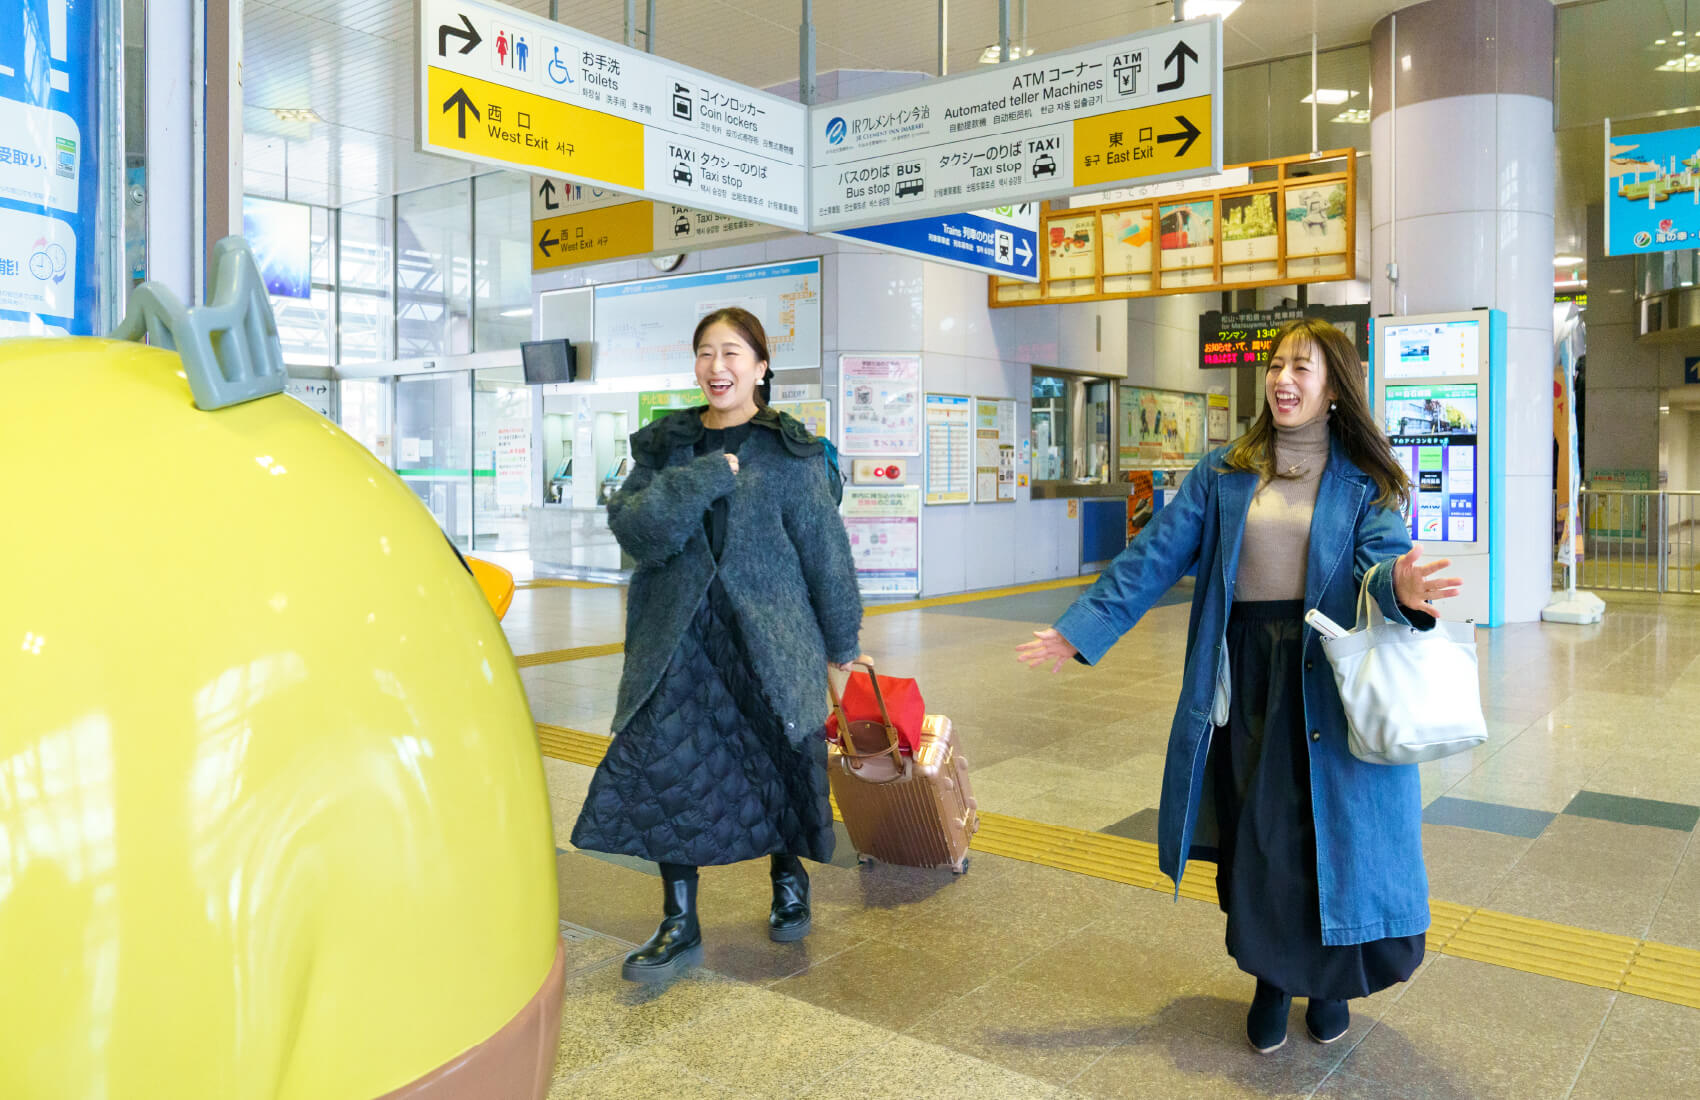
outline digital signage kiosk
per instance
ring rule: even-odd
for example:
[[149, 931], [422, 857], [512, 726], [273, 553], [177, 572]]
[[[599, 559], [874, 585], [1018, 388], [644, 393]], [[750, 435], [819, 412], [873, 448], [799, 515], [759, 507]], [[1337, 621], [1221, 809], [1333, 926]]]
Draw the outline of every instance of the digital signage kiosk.
[[1425, 559], [1450, 558], [1455, 566], [1447, 572], [1464, 578], [1465, 592], [1446, 612], [1448, 618], [1470, 619], [1494, 627], [1502, 621], [1503, 582], [1499, 572], [1503, 509], [1500, 493], [1504, 471], [1505, 314], [1497, 309], [1376, 319], [1370, 372], [1374, 406], [1392, 445], [1394, 455], [1409, 475], [1413, 491], [1404, 515], [1412, 541], [1422, 547]]

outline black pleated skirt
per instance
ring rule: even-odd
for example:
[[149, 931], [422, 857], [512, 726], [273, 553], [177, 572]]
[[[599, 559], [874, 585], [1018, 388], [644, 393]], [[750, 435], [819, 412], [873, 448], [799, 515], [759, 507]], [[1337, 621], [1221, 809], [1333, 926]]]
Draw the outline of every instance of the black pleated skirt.
[[1239, 967], [1292, 995], [1320, 999], [1345, 999], [1365, 996], [1408, 979], [1424, 957], [1424, 935], [1393, 937], [1348, 946], [1322, 944], [1315, 830], [1310, 787], [1310, 754], [1303, 707], [1303, 602], [1296, 600], [1238, 603], [1233, 606], [1227, 633], [1232, 692], [1228, 725], [1214, 731], [1210, 769], [1219, 833], [1217, 886], [1220, 905], [1227, 917], [1226, 946]]

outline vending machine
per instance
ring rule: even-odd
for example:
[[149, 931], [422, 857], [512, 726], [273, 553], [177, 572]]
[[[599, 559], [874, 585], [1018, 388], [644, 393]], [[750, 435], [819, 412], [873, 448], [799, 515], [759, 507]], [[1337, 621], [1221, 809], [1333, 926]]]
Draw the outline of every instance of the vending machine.
[[1404, 515], [1413, 542], [1422, 548], [1424, 559], [1449, 558], [1453, 564], [1446, 574], [1462, 577], [1465, 592], [1442, 611], [1448, 619], [1468, 619], [1489, 627], [1501, 624], [1504, 586], [1500, 571], [1503, 537], [1506, 316], [1502, 310], [1481, 310], [1375, 319], [1370, 376], [1373, 409], [1381, 419], [1395, 455], [1410, 477], [1412, 493]]

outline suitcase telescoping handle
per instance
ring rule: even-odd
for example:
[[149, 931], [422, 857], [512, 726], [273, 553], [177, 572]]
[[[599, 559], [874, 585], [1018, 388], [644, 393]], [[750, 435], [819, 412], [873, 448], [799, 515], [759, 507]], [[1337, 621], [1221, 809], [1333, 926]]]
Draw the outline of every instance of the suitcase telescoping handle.
[[867, 671], [888, 740], [888, 748], [871, 753], [859, 753], [851, 735], [851, 724], [843, 707], [841, 697], [829, 671], [828, 688], [834, 712], [838, 716], [840, 753], [854, 762], [890, 754], [899, 776], [903, 773], [904, 767], [901, 751], [901, 742], [883, 698], [872, 658], [864, 656], [853, 663]]

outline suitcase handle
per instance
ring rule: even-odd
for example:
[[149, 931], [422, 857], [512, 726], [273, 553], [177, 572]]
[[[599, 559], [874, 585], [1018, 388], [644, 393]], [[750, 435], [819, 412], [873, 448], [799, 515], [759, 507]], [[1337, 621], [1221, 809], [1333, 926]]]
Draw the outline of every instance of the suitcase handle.
[[874, 753], [857, 753], [853, 751], [855, 746], [850, 734], [850, 722], [843, 708], [840, 693], [834, 684], [830, 668], [828, 673], [827, 684], [832, 707], [838, 718], [840, 753], [852, 761], [875, 758], [889, 754], [899, 774], [903, 774], [904, 768], [900, 739], [891, 719], [878, 683], [878, 678], [872, 658], [864, 656], [852, 664], [867, 670], [888, 740], [888, 748]]

